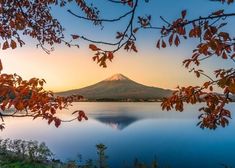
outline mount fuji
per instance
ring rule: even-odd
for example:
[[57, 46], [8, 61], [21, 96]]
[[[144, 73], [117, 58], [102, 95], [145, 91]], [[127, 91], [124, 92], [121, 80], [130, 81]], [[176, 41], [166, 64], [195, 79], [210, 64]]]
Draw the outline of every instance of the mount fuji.
[[114, 100], [112, 101], [119, 100], [136, 100], [145, 99], [143, 100], [150, 99], [162, 99], [162, 98], [170, 96], [172, 92], [172, 90], [168, 90], [156, 87], [145, 86], [145, 85], [136, 82], [121, 74], [116, 74], [112, 76], [95, 84], [79, 89], [70, 90], [62, 92], [57, 93], [57, 95], [62, 96], [79, 95], [83, 95], [85, 99], [90, 100]]

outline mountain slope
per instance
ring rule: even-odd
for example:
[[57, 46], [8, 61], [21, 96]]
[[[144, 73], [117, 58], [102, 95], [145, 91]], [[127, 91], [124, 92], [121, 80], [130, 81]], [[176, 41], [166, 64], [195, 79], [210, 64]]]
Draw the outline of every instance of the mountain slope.
[[57, 95], [63, 96], [67, 96], [75, 94], [79, 94], [84, 96], [85, 98], [90, 99], [129, 99], [127, 98], [134, 99], [142, 99], [161, 98], [169, 96], [172, 92], [171, 90], [167, 90], [155, 87], [151, 87], [140, 84], [133, 81], [121, 74], [116, 74], [111, 77], [104, 80], [93, 85], [79, 89], [71, 90], [63, 92], [57, 93]]

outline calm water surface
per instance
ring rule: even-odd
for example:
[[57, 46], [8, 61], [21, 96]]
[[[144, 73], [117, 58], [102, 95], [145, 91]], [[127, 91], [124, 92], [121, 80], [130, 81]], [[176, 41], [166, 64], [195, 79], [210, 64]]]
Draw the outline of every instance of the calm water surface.
[[[220, 128], [214, 131], [206, 130], [202, 130], [196, 126], [198, 121], [196, 117], [200, 114], [198, 110], [201, 105], [193, 106], [186, 106], [185, 112], [181, 113], [177, 112], [165, 112], [161, 111], [160, 103], [74, 103], [74, 106], [68, 111], [62, 111], [61, 117], [69, 119], [72, 111], [79, 109], [85, 110], [89, 118], [89, 121], [65, 123], [58, 129], [52, 125], [48, 126], [46, 121], [39, 119], [34, 121], [25, 118], [19, 119], [8, 118], [6, 121], [6, 129], [0, 133], [0, 138], [7, 138], [44, 141], [56, 155], [56, 157], [64, 160], [76, 158], [77, 154], [81, 154], [84, 160], [91, 158], [96, 159], [96, 152], [95, 145], [99, 143], [103, 143], [108, 146], [107, 153], [109, 157], [109, 164], [113, 167], [121, 167], [123, 163], [132, 161], [136, 158], [149, 163], [156, 157], [161, 165], [169, 165], [174, 168], [180, 167], [182, 168], [187, 167], [192, 168], [201, 167], [206, 168], [221, 167], [220, 164], [225, 163], [231, 166], [235, 167], [235, 123], [233, 119], [227, 129]], [[235, 111], [235, 104], [231, 104], [228, 108]]]

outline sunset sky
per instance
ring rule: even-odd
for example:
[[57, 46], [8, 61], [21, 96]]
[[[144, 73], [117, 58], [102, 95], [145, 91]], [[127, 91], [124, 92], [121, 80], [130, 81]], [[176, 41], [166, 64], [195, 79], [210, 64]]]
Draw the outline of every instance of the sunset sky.
[[[79, 41], [80, 49], [76, 48], [69, 48], [63, 45], [55, 46], [55, 51], [48, 55], [41, 49], [35, 47], [36, 42], [30, 39], [25, 38], [26, 46], [13, 50], [1, 51], [0, 56], [4, 66], [4, 73], [16, 73], [27, 79], [34, 77], [43, 78], [47, 81], [46, 88], [55, 91], [60, 91], [79, 88], [93, 84], [117, 73], [121, 73], [133, 80], [146, 85], [159, 87], [173, 89], [178, 85], [194, 85], [199, 84], [203, 81], [198, 79], [192, 74], [188, 73], [187, 69], [183, 68], [182, 62], [185, 58], [190, 56], [193, 48], [198, 43], [195, 41], [184, 41], [181, 46], [177, 48], [176, 47], [159, 50], [155, 47], [159, 35], [159, 31], [141, 31], [137, 36], [137, 41], [138, 53], [130, 53], [122, 50], [116, 54], [113, 62], [108, 64], [108, 68], [102, 68], [92, 61], [93, 54], [88, 48], [87, 42]], [[197, 16], [203, 16], [222, 7], [229, 11], [233, 10], [230, 6], [213, 3], [208, 0], [169, 0], [165, 1], [155, 0], [150, 0], [149, 3], [138, 7], [138, 15], [151, 14], [154, 25], [159, 26], [163, 24], [158, 16], [163, 16], [169, 20], [177, 18], [183, 9], [188, 9], [189, 18], [193, 18]], [[113, 41], [115, 36], [115, 31], [123, 31], [127, 19], [115, 24], [110, 23], [104, 24], [104, 29], [94, 26], [90, 23], [85, 21], [81, 21], [67, 13], [66, 10], [70, 9], [79, 14], [79, 10], [72, 4], [64, 8], [53, 8], [53, 14], [61, 23], [66, 29], [65, 33], [68, 38], [70, 34], [75, 34], [84, 35], [92, 39]], [[101, 11], [101, 16], [114, 18], [129, 9], [122, 6], [109, 3], [104, 0], [98, 0], [96, 5]], [[223, 67], [220, 63], [220, 58], [213, 60], [208, 60], [202, 67], [210, 72], [217, 67]], [[233, 65], [227, 63], [228, 67]], [[234, 27], [234, 23], [230, 27]]]

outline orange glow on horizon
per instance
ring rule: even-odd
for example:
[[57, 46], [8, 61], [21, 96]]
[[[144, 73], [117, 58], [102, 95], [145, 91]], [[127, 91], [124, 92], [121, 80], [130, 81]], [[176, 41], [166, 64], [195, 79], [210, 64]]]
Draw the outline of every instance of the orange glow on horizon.
[[47, 81], [45, 88], [56, 92], [80, 88], [94, 84], [116, 73], [120, 73], [137, 82], [146, 85], [170, 89], [174, 89], [178, 85], [189, 85], [198, 82], [194, 75], [190, 74], [181, 66], [183, 58], [178, 55], [182, 55], [181, 50], [177, 49], [174, 53], [174, 57], [169, 50], [162, 50], [164, 51], [155, 50], [147, 52], [144, 48], [138, 53], [128, 53], [124, 51], [119, 52], [115, 57], [112, 63], [108, 63], [108, 68], [102, 68], [92, 61], [91, 57], [94, 54], [86, 48], [81, 49], [64, 47], [62, 48], [57, 47], [54, 52], [48, 55], [41, 49], [37, 49], [34, 47], [27, 47], [19, 48], [15, 50], [8, 50], [1, 53], [1, 57], [4, 68], [4, 73], [16, 73], [27, 79], [34, 77], [42, 78]]

